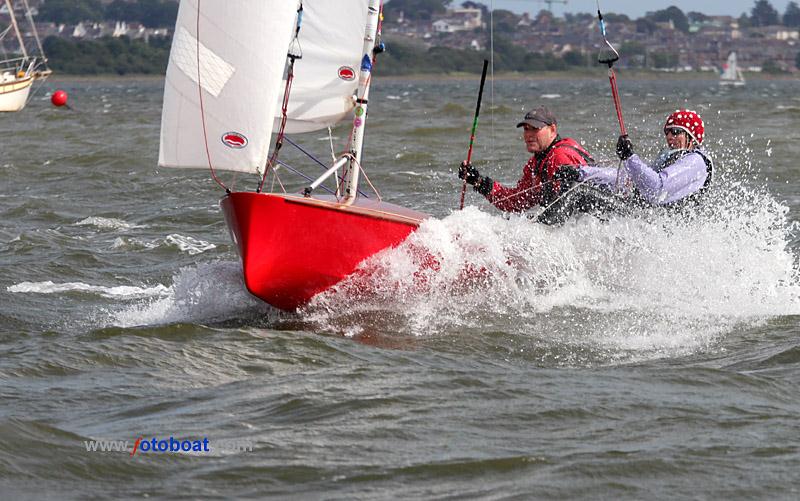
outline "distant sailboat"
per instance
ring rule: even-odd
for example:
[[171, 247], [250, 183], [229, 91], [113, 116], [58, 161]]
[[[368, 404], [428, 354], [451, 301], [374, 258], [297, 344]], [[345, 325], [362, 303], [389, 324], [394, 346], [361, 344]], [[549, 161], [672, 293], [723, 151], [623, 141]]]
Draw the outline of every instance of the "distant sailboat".
[[[36, 80], [44, 80], [52, 73], [48, 66], [33, 20], [28, 0], [22, 0], [22, 6], [35, 39], [39, 55], [31, 55], [25, 46], [23, 35], [18, 24], [12, 4], [12, 0], [5, 0], [11, 25], [0, 33], [0, 48], [5, 59], [0, 61], [0, 112], [10, 112], [19, 111], [24, 108], [29, 99], [32, 86]], [[6, 52], [2, 45], [4, 38], [11, 33], [15, 34], [18, 45], [15, 54], [10, 57], [5, 56]]]
[[720, 85], [727, 86], [745, 86], [745, 80], [737, 64], [736, 52], [731, 52], [727, 59], [726, 63], [723, 66], [723, 71], [720, 77]]

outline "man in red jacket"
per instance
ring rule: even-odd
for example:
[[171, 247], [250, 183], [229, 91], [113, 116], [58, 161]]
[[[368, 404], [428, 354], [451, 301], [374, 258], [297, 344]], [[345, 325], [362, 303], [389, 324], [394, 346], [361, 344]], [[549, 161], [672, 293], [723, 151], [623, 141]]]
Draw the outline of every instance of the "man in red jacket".
[[[471, 164], [461, 163], [458, 175], [499, 209], [509, 212], [522, 212], [538, 204], [548, 209], [556, 209], [562, 196], [579, 177], [577, 166], [596, 164], [588, 152], [573, 139], [559, 137], [556, 117], [546, 107], [540, 106], [528, 112], [517, 126], [523, 128], [523, 138], [528, 151], [533, 154], [523, 168], [522, 176], [514, 187], [506, 187], [486, 176], [482, 176]], [[546, 210], [539, 218], [540, 222], [551, 224], [561, 222], [568, 214], [553, 218], [553, 210]]]

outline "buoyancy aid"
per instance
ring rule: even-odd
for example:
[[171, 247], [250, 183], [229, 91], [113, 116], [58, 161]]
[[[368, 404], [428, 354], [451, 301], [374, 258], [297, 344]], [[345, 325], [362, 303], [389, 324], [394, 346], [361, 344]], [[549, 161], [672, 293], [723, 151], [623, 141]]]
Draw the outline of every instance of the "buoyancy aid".
[[[554, 177], [556, 170], [562, 167], [577, 167], [583, 165], [596, 165], [596, 161], [591, 156], [581, 145], [571, 138], [562, 138], [558, 134], [554, 140], [548, 148], [534, 155], [535, 163], [532, 168], [532, 173], [540, 180], [542, 192], [542, 205], [549, 205], [570, 188], [566, 184], [555, 180]], [[562, 154], [569, 151], [577, 153], [577, 163], [573, 163], [574, 157], [569, 159], [569, 163], [563, 162], [557, 162], [557, 155]]]
[[[707, 176], [702, 186], [698, 191], [672, 203], [664, 205], [667, 207], [673, 207], [678, 208], [683, 207], [688, 203], [699, 203], [704, 193], [706, 192], [712, 181], [714, 172], [714, 166], [713, 161], [707, 153], [702, 149], [686, 149], [670, 150], [660, 154], [653, 167], [656, 172], [660, 172], [686, 156], [693, 153], [699, 154], [703, 160], [706, 166]], [[636, 189], [636, 198], [643, 200]]]

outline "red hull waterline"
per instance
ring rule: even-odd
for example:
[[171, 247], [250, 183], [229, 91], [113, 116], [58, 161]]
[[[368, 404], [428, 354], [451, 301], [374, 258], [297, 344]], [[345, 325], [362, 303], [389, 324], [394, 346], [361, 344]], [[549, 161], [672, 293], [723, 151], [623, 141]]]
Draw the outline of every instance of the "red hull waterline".
[[232, 239], [237, 246], [241, 260], [245, 284], [250, 293], [276, 308], [291, 311], [306, 303], [315, 295], [329, 288], [353, 272], [360, 262], [383, 249], [397, 245], [417, 228], [426, 215], [395, 205], [370, 199], [358, 199], [350, 206], [339, 204], [334, 197], [305, 197], [301, 195], [245, 192], [235, 192], [227, 195], [220, 202]]

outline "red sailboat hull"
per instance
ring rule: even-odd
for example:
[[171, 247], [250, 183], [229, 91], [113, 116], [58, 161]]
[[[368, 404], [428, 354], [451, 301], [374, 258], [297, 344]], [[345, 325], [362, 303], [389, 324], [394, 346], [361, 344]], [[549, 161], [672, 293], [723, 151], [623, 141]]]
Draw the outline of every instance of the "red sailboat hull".
[[361, 261], [384, 249], [398, 244], [417, 228], [426, 215], [388, 203], [359, 198], [351, 205], [343, 205], [331, 197], [304, 197], [300, 195], [233, 192], [221, 200], [221, 206], [233, 240], [237, 245], [242, 265], [245, 284], [250, 293], [277, 308], [291, 311], [306, 303], [315, 295], [329, 288], [353, 272]]

